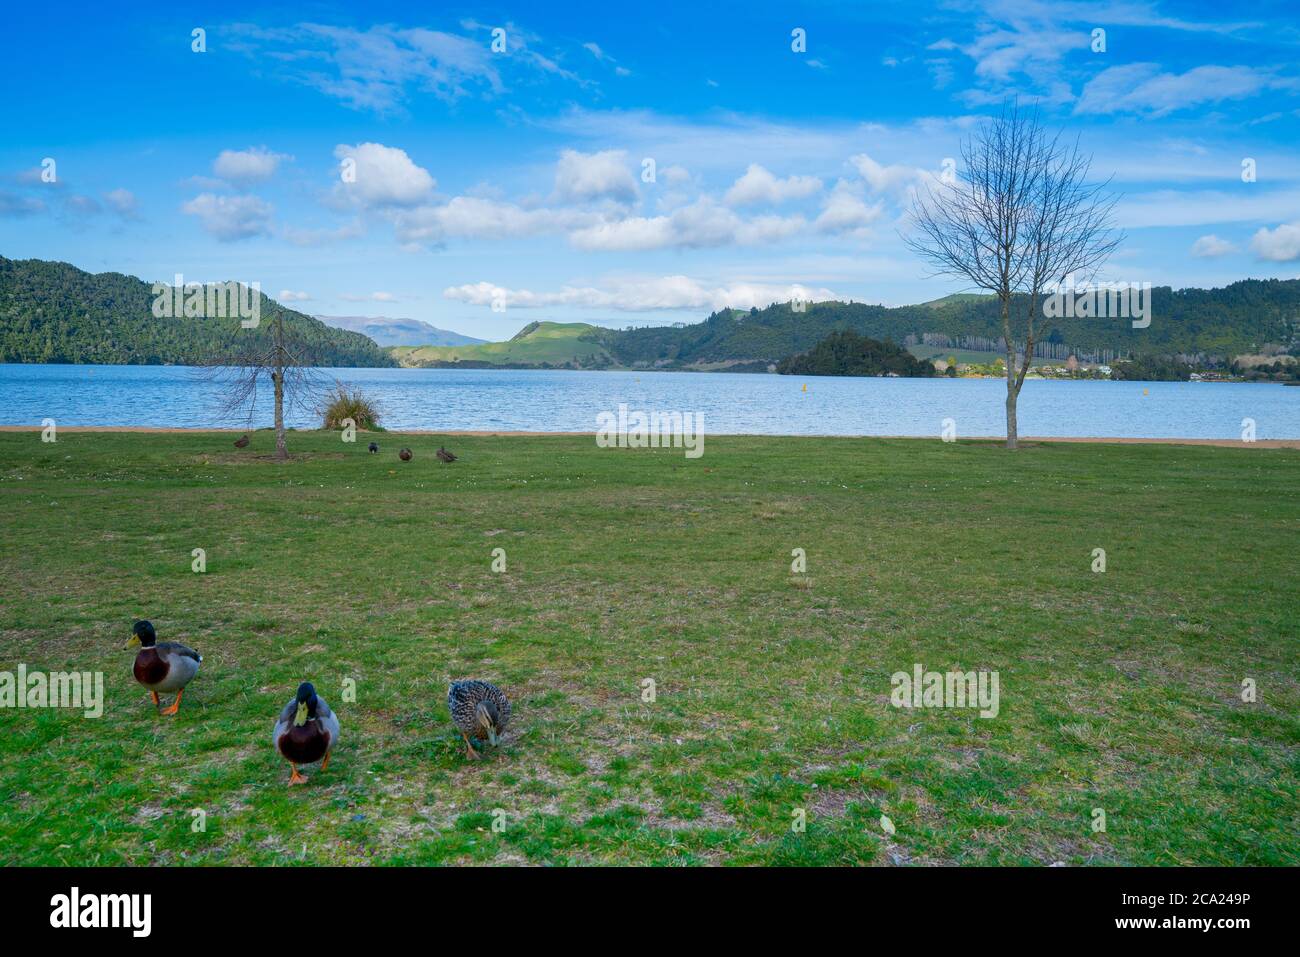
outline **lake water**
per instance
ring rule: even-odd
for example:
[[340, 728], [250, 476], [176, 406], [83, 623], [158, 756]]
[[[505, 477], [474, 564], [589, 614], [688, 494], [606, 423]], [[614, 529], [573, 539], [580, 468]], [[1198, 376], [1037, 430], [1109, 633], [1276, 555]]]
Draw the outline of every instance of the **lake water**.
[[[326, 382], [336, 377], [378, 401], [386, 428], [440, 430], [596, 431], [596, 416], [626, 403], [632, 409], [703, 413], [705, 434], [850, 435], [938, 436], [943, 418], [955, 419], [958, 438], [1004, 434], [1005, 382], [992, 379], [837, 378], [717, 373], [435, 369], [321, 369]], [[1027, 380], [1020, 397], [1020, 433], [1027, 436], [1160, 437], [1240, 439], [1243, 418], [1255, 419], [1257, 438], [1300, 439], [1300, 388], [1271, 384]], [[47, 417], [62, 425], [186, 427], [243, 427], [246, 422], [221, 416], [216, 386], [186, 367], [0, 364], [0, 425], [37, 425]], [[319, 426], [319, 416], [295, 409], [288, 424], [302, 428]], [[270, 425], [270, 392], [260, 400], [255, 426]]]

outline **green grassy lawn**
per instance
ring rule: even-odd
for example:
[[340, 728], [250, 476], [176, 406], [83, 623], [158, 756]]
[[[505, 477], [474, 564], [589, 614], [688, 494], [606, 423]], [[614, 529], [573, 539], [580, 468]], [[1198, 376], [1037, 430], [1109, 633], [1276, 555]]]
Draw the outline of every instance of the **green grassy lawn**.
[[[1040, 444], [1010, 455], [991, 442], [709, 437], [700, 460], [669, 450], [598, 449], [590, 437], [454, 437], [458, 463], [437, 462], [438, 436], [379, 435], [380, 456], [326, 433], [292, 433], [293, 462], [272, 462], [270, 432], [239, 453], [227, 434], [142, 435], [0, 434], [0, 670], [103, 670], [107, 689], [102, 719], [66, 710], [0, 710], [0, 864], [574, 863], [727, 864], [1300, 864], [1297, 650], [1300, 451], [1141, 445]], [[344, 734], [329, 769], [296, 789], [270, 741], [275, 714], [307, 678], [339, 713]], [[140, 616], [206, 656], [176, 718], [160, 717], [131, 677], [130, 623]], [[999, 671], [1001, 713], [891, 707], [890, 675], [913, 668]], [[515, 719], [499, 751], [468, 762], [444, 705], [451, 676], [494, 680], [513, 698]], [[808, 574], [790, 574], [793, 548], [806, 549]], [[207, 573], [191, 572], [191, 549], [206, 549]], [[1240, 700], [1244, 678], [1257, 682], [1258, 702]], [[492, 549], [506, 549], [507, 571], [492, 572]], [[1097, 547], [1107, 550], [1106, 573], [1089, 570]], [[192, 830], [192, 808], [206, 812], [206, 831]], [[1106, 810], [1106, 831], [1093, 831], [1093, 808]], [[346, 679], [356, 680], [356, 702], [340, 697]], [[641, 700], [645, 678], [656, 682], [656, 700]]]

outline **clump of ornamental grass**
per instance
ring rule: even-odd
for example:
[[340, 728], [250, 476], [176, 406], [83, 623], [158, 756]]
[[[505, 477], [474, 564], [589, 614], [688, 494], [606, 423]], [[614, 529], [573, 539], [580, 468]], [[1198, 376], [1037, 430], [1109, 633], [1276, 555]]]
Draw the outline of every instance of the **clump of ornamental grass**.
[[323, 428], [333, 430], [340, 430], [346, 427], [346, 420], [350, 419], [357, 429], [372, 431], [379, 431], [380, 414], [377, 404], [356, 389], [349, 390], [343, 383], [336, 383], [334, 390], [325, 396], [323, 403]]

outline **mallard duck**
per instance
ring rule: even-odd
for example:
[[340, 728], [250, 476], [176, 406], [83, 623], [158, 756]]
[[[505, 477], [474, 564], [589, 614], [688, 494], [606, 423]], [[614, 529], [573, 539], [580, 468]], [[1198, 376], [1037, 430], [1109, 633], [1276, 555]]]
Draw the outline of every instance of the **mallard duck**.
[[311, 682], [303, 682], [278, 717], [274, 732], [274, 742], [277, 749], [291, 764], [292, 772], [289, 785], [304, 784], [308, 779], [299, 773], [298, 766], [323, 760], [320, 770], [325, 772], [334, 746], [338, 741], [340, 729], [338, 720], [322, 697], [318, 696]]
[[456, 462], [457, 456], [443, 447], [440, 447], [437, 451], [436, 456], [442, 461], [446, 463]]
[[249, 435], [245, 434], [234, 442], [234, 446], [241, 449], [247, 447], [250, 443]]
[[129, 649], [140, 648], [134, 662], [133, 671], [135, 679], [150, 691], [155, 708], [160, 704], [159, 692], [177, 692], [173, 704], [161, 711], [162, 715], [175, 715], [179, 709], [184, 688], [198, 672], [202, 658], [198, 652], [184, 645], [173, 642], [157, 643], [155, 628], [148, 620], [134, 622], [132, 635], [125, 647]]
[[480, 757], [471, 744], [471, 737], [497, 745], [500, 736], [509, 722], [511, 714], [510, 702], [504, 693], [493, 684], [479, 680], [461, 680], [450, 683], [448, 694], [448, 707], [454, 722], [465, 740], [468, 758]]
[[379, 452], [379, 447], [377, 442], [371, 441], [368, 446], [368, 451], [373, 454]]
[[411, 460], [413, 455], [410, 449], [405, 447], [399, 450], [399, 457], [402, 461], [407, 462]]

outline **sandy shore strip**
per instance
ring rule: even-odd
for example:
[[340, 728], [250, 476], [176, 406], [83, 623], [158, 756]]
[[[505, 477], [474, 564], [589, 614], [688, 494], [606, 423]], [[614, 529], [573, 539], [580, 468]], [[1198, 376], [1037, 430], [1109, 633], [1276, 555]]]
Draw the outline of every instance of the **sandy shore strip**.
[[[1055, 437], [1021, 436], [1019, 442], [1026, 443], [1150, 444], [1225, 447], [1233, 448], [1300, 449], [1300, 439], [1261, 439], [1251, 443], [1230, 439], [1119, 437]], [[595, 436], [595, 431], [554, 431], [393, 430], [379, 433], [358, 432], [359, 435], [381, 437], [385, 435], [420, 435], [498, 437], [553, 437]], [[163, 434], [214, 433], [243, 434], [250, 430], [222, 428], [186, 428], [131, 426], [58, 426], [58, 431], [66, 433], [130, 433]], [[888, 435], [780, 435], [761, 433], [722, 433], [708, 437], [725, 437], [729, 435], [789, 439], [904, 439], [933, 441], [933, 437]], [[0, 425], [0, 432], [41, 432], [42, 426]], [[963, 436], [959, 441], [1004, 442], [1004, 436]]]

